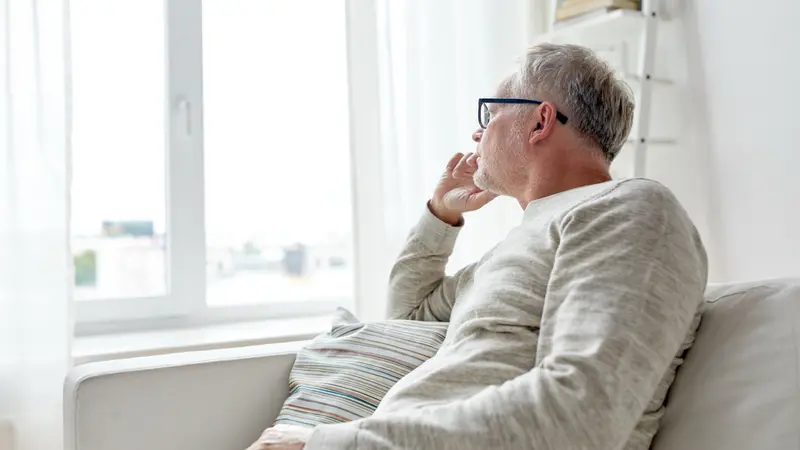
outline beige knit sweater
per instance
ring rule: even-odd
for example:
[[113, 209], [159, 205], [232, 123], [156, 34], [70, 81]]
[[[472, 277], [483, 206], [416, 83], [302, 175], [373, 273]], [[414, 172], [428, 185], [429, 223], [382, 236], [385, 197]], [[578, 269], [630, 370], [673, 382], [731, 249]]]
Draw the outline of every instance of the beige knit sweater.
[[392, 317], [450, 322], [447, 338], [437, 354], [398, 383], [386, 396], [373, 417], [345, 424], [320, 426], [314, 430], [306, 449], [427, 449], [646, 450], [656, 431], [664, 398], [684, 349], [691, 343], [707, 278], [707, 257], [697, 232], [683, 208], [665, 187], [650, 180], [636, 179], [586, 186], [537, 200], [527, 205], [522, 223], [481, 260], [448, 277], [443, 271], [460, 229], [443, 223], [427, 211], [412, 233], [390, 276], [390, 313]]

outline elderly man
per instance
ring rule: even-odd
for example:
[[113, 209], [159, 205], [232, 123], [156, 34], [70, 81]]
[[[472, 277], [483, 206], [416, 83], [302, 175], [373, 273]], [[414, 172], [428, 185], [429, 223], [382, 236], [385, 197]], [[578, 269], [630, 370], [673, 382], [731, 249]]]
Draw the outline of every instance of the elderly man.
[[[584, 47], [548, 45], [532, 47], [519, 71], [502, 83], [495, 98], [479, 99], [479, 129], [473, 134], [477, 152], [452, 157], [418, 225], [414, 228], [392, 272], [390, 283], [390, 311], [393, 318], [450, 322], [446, 340], [437, 354], [394, 386], [372, 417], [350, 423], [320, 426], [309, 432], [285, 428], [267, 430], [260, 444], [262, 449], [543, 449], [645, 450], [656, 431], [664, 398], [679, 361], [677, 357], [691, 342], [707, 277], [707, 258], [696, 229], [674, 196], [662, 185], [645, 179], [611, 180], [609, 166], [630, 133], [634, 106], [630, 91], [608, 66]], [[449, 277], [443, 272], [463, 221], [462, 214], [482, 207], [498, 195], [514, 196], [524, 210], [522, 223], [480, 260]]]

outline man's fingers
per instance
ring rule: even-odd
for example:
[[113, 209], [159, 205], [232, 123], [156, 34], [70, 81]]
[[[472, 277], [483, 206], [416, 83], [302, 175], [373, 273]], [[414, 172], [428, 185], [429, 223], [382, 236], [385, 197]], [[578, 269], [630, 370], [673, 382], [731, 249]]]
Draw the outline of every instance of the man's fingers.
[[473, 153], [468, 153], [462, 156], [462, 157], [456, 166], [454, 170], [454, 173], [460, 173], [464, 172], [467, 168], [468, 165], [467, 161], [473, 156]]
[[467, 163], [468, 165], [473, 167], [473, 168], [477, 167], [477, 164], [476, 163], [479, 155], [472, 153], [467, 160]]
[[462, 155], [464, 154], [459, 152], [452, 156], [450, 161], [447, 163], [446, 168], [447, 172], [451, 172], [455, 169], [457, 165], [461, 160], [464, 155]]

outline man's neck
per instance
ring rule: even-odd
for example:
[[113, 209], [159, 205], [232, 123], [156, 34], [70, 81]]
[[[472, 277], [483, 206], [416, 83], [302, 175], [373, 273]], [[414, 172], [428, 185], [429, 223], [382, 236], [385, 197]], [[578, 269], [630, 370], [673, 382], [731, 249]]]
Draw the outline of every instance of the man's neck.
[[[597, 165], [594, 161], [590, 161], [585, 164], [574, 164], [560, 168], [563, 170], [553, 170], [548, 173], [532, 173], [526, 186], [516, 198], [520, 204], [523, 210], [534, 200], [546, 197], [569, 190], [581, 187], [610, 181], [612, 178], [605, 164]], [[546, 167], [542, 165], [537, 167]]]

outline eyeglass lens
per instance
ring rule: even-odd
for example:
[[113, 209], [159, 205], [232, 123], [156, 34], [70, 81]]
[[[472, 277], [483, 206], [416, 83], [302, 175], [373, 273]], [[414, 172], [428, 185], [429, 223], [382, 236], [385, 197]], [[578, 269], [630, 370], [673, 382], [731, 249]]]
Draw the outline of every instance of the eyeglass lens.
[[488, 105], [484, 102], [481, 106], [481, 115], [480, 113], [481, 124], [480, 122], [481, 127], [486, 128], [488, 125], [491, 119], [491, 114], [489, 110]]

